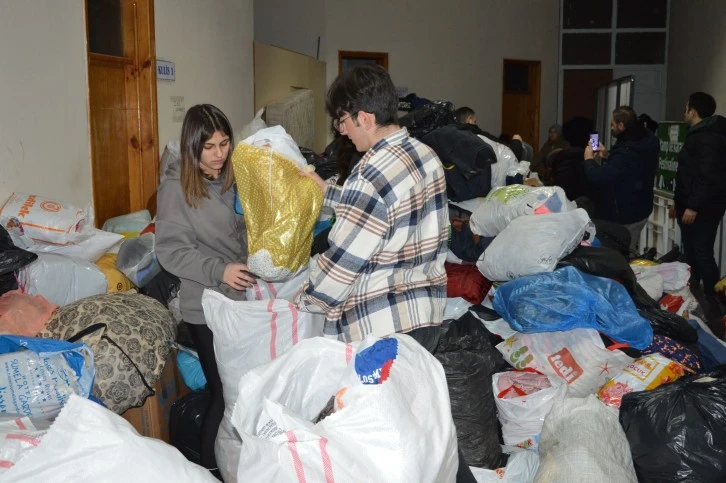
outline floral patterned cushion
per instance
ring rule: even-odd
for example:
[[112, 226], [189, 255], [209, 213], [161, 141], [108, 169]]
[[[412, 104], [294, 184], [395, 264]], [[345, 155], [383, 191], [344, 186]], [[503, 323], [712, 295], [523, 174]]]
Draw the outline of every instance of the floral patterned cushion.
[[154, 393], [153, 388], [159, 378], [176, 336], [176, 325], [168, 309], [154, 299], [140, 294], [128, 292], [103, 294], [82, 299], [57, 310], [38, 337], [51, 338], [84, 342], [93, 349], [96, 368], [96, 376], [93, 393], [110, 409], [120, 414], [132, 407], [142, 406], [147, 396]]

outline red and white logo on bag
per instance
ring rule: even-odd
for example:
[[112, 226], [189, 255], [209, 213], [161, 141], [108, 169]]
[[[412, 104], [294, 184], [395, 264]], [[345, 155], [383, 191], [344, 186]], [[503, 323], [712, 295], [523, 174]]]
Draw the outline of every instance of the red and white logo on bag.
[[563, 348], [558, 352], [548, 357], [548, 360], [553, 368], [563, 380], [564, 379], [569, 385], [575, 381], [582, 375], [583, 371], [570, 352], [567, 348]]

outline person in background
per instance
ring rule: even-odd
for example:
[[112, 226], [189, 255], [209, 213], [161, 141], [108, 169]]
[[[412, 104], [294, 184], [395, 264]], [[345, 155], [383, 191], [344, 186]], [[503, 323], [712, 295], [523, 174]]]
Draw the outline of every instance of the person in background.
[[455, 121], [459, 124], [471, 124], [476, 125], [477, 121], [476, 116], [474, 110], [468, 107], [460, 107], [454, 111], [454, 117]]
[[[690, 95], [685, 108], [684, 119], [689, 126], [685, 141], [679, 154], [674, 194], [674, 206], [670, 213], [672, 217], [676, 217], [681, 230], [681, 237], [686, 257], [686, 261], [691, 267], [691, 287], [697, 290], [699, 282], [703, 280], [703, 293], [706, 298], [705, 310], [710, 319], [720, 318], [723, 311], [718, 303], [714, 287], [720, 278], [719, 269], [714, 257], [714, 246], [717, 230], [726, 210], [726, 118], [716, 114], [716, 101], [711, 95], [701, 92], [696, 92]], [[723, 323], [718, 327], [712, 327], [716, 336], [723, 337]]]
[[161, 265], [181, 280], [179, 295], [181, 314], [195, 344], [211, 396], [211, 400], [202, 424], [201, 464], [219, 477], [214, 450], [216, 436], [223, 416], [224, 406], [221, 381], [216, 364], [212, 331], [207, 327], [201, 301], [203, 290], [209, 288], [220, 292], [234, 300], [245, 300], [245, 290], [255, 282], [245, 263], [247, 255], [246, 229], [243, 216], [234, 212], [234, 178], [230, 159], [233, 134], [227, 117], [215, 106], [206, 104], [190, 107], [183, 121], [180, 145], [181, 160], [167, 169], [167, 176], [157, 190], [158, 210], [156, 225], [155, 252]]
[[[653, 192], [660, 148], [659, 139], [639, 122], [634, 110], [628, 106], [620, 106], [613, 111], [611, 121], [611, 132], [617, 140], [610, 153], [601, 142], [596, 153], [589, 143], [585, 149], [583, 166], [585, 177], [589, 184], [599, 189], [600, 195], [596, 205], [599, 218], [624, 225], [631, 234], [630, 250], [635, 252], [642, 231], [653, 209]], [[600, 165], [596, 160], [596, 154], [603, 161]]]
[[647, 114], [643, 113], [637, 119], [643, 124], [645, 128], [657, 135], [658, 123]]
[[549, 128], [547, 141], [545, 141], [532, 162], [531, 170], [538, 172], [540, 178], [544, 178], [545, 168], [545, 163], [548, 156], [556, 149], [569, 149], [570, 145], [562, 136], [562, 127], [558, 124], [552, 124]]

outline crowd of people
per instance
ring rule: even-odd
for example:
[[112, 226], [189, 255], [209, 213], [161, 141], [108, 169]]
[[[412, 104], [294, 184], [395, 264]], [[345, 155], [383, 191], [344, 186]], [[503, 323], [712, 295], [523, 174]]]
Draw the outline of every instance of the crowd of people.
[[[336, 184], [327, 183], [315, 173], [300, 172], [316, 181], [324, 195], [324, 205], [335, 208], [336, 220], [328, 236], [328, 245], [293, 301], [299, 309], [325, 314], [325, 332], [347, 342], [359, 341], [370, 335], [381, 337], [394, 333], [407, 333], [432, 353], [439, 339], [446, 300], [446, 260], [449, 220], [444, 169], [435, 152], [399, 126], [396, 88], [388, 73], [378, 66], [362, 65], [342, 73], [329, 87], [326, 103], [345, 164]], [[210, 287], [236, 300], [244, 298], [244, 290], [256, 282], [246, 266], [247, 247], [244, 217], [234, 212], [234, 181], [230, 159], [234, 139], [229, 122], [221, 110], [209, 104], [190, 107], [183, 122], [181, 138], [181, 164], [159, 187], [155, 250], [162, 267], [181, 279], [181, 312], [199, 353], [213, 399], [202, 424], [202, 465], [215, 472], [214, 442], [224, 408], [220, 378], [215, 360], [213, 334], [205, 324], [201, 303], [202, 290]], [[692, 271], [692, 286], [702, 279], [704, 295], [712, 299], [719, 275], [713, 252], [716, 230], [726, 209], [726, 190], [723, 186], [726, 169], [726, 119], [715, 114], [716, 102], [706, 93], [693, 93], [686, 104], [685, 119], [690, 127], [679, 158], [674, 213], [680, 224], [686, 260]], [[585, 180], [598, 191], [595, 200], [599, 217], [624, 225], [631, 234], [631, 248], [636, 251], [640, 234], [653, 208], [653, 185], [658, 162], [659, 142], [647, 125], [629, 106], [620, 106], [612, 112], [611, 129], [616, 141], [612, 147], [587, 145], [580, 157]], [[544, 173], [548, 160], [556, 151], [571, 149], [563, 138], [561, 125], [551, 125], [548, 138], [534, 157], [520, 136], [505, 139], [519, 158], [530, 157], [532, 171]], [[464, 107], [455, 112], [456, 123], [477, 125], [474, 110]]]

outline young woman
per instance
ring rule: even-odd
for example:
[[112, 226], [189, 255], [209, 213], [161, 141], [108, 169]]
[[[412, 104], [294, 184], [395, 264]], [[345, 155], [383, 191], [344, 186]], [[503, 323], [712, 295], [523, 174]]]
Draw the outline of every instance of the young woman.
[[196, 346], [211, 395], [211, 401], [202, 424], [201, 464], [212, 471], [217, 468], [214, 452], [214, 443], [224, 410], [221, 382], [216, 363], [213, 344], [213, 334], [206, 324], [201, 303], [204, 288], [214, 289], [235, 300], [244, 300], [244, 290], [254, 282], [245, 264], [247, 256], [246, 230], [243, 217], [234, 212], [233, 172], [230, 160], [233, 136], [229, 121], [217, 107], [206, 104], [191, 107], [186, 114], [182, 128], [180, 147], [181, 158], [179, 163], [170, 165], [157, 194], [158, 211], [156, 225], [155, 252], [162, 266], [181, 280], [179, 296], [182, 316], [190, 331], [192, 339]]

